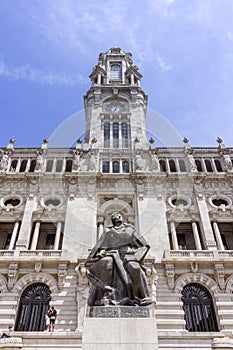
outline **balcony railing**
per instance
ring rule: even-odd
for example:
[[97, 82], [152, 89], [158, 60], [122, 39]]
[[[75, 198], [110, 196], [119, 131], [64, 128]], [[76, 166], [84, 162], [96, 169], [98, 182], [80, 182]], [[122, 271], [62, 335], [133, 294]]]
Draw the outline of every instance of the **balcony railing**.
[[164, 259], [173, 259], [186, 258], [190, 259], [194, 258], [207, 259], [215, 259], [228, 258], [233, 258], [233, 251], [231, 250], [227, 250], [223, 251], [217, 250], [212, 251], [208, 250], [201, 250], [203, 251], [197, 250], [172, 250], [168, 251], [164, 251]]

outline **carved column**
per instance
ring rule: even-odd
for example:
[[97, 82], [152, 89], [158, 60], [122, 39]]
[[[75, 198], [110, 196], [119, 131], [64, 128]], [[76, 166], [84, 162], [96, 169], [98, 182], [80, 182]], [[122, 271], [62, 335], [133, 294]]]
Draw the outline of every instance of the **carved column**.
[[15, 222], [14, 228], [12, 233], [11, 240], [9, 246], [9, 250], [13, 250], [15, 245], [17, 235], [19, 226], [19, 222]]
[[215, 236], [217, 243], [218, 249], [221, 250], [225, 250], [223, 244], [220, 232], [218, 226], [217, 222], [215, 222], [213, 223], [213, 227], [215, 235]]
[[[32, 221], [32, 216], [33, 212], [36, 208], [37, 205], [36, 198], [37, 197], [32, 194], [30, 194], [28, 198], [25, 206], [24, 213], [20, 230], [16, 245], [16, 249], [28, 249], [28, 247], [30, 240]], [[30, 190], [34, 191], [35, 189], [34, 187], [30, 185]]]
[[102, 74], [98, 73], [97, 82], [98, 85], [102, 84], [101, 83], [101, 75]]
[[54, 250], [58, 250], [59, 249], [59, 245], [61, 233], [62, 223], [60, 222], [58, 222], [57, 225], [55, 239], [54, 246]]
[[33, 234], [33, 237], [31, 246], [31, 250], [36, 250], [37, 245], [39, 236], [40, 226], [40, 222], [36, 222], [35, 227]]
[[169, 263], [165, 265], [165, 273], [167, 277], [167, 281], [169, 289], [173, 289], [174, 287], [174, 280], [175, 272], [174, 265], [173, 263]]
[[202, 193], [197, 193], [197, 190], [196, 192], [196, 199], [199, 211], [200, 217], [200, 222], [203, 240], [205, 245], [205, 249], [210, 250], [215, 250], [217, 249], [210, 220], [209, 215], [209, 213], [206, 201]]
[[89, 292], [89, 289], [88, 280], [86, 276], [86, 268], [84, 262], [80, 262], [80, 264], [75, 268], [76, 272], [78, 275], [77, 298], [77, 329], [79, 330], [83, 329], [84, 318], [86, 314], [87, 300]]
[[199, 236], [199, 232], [198, 231], [196, 222], [192, 222], [192, 228], [194, 237], [195, 245], [197, 250], [202, 250], [201, 244]]
[[214, 271], [215, 269], [215, 276], [220, 288], [220, 289], [224, 290], [225, 288], [225, 276], [224, 265], [221, 263], [216, 263], [215, 266]]
[[171, 231], [171, 235], [172, 241], [173, 250], [179, 250], [178, 245], [177, 236], [175, 227], [175, 223], [172, 221], [170, 224]]
[[18, 275], [18, 264], [16, 263], [11, 263], [10, 265], [9, 263], [8, 274], [8, 288], [11, 290], [13, 287], [17, 279]]

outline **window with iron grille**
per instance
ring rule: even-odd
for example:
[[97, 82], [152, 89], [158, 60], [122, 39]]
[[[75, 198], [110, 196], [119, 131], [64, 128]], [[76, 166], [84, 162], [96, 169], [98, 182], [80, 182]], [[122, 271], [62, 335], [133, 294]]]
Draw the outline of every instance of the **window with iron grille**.
[[45, 331], [45, 315], [47, 312], [49, 307], [49, 303], [51, 299], [51, 293], [49, 287], [42, 283], [35, 283], [28, 286], [23, 292], [20, 300], [18, 312], [16, 320], [15, 329], [17, 331]]
[[182, 291], [182, 298], [184, 313], [185, 313], [186, 329], [191, 332], [197, 331], [202, 332], [215, 331], [219, 331], [219, 329], [216, 317], [212, 298], [208, 290], [203, 286], [197, 283], [192, 283], [185, 286]]

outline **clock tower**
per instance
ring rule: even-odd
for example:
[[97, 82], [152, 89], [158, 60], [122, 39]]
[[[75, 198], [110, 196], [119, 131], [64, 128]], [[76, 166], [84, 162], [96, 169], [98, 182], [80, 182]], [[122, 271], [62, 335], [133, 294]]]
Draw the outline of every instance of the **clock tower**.
[[[99, 54], [98, 64], [94, 67], [90, 77], [92, 85], [84, 97], [86, 123], [85, 144], [92, 144], [92, 147], [99, 150], [100, 154], [100, 166], [103, 172], [129, 172], [130, 162], [129, 158], [136, 143], [142, 149], [147, 148], [146, 125], [145, 121], [146, 119], [147, 96], [140, 86], [140, 81], [142, 77], [137, 66], [134, 65], [131, 53], [127, 53], [116, 47], [112, 47], [105, 53]], [[114, 153], [118, 154], [121, 158], [118, 163], [114, 163], [111, 158], [115, 158]], [[101, 157], [101, 153], [104, 153], [104, 157]], [[124, 154], [123, 158], [120, 154]]]

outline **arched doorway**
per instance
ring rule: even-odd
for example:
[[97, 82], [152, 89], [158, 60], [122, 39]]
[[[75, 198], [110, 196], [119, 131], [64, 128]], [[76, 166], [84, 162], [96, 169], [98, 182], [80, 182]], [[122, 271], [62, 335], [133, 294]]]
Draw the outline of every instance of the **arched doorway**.
[[213, 303], [212, 298], [209, 292], [205, 287], [200, 284], [196, 283], [190, 283], [183, 288], [182, 293], [183, 308], [185, 313], [186, 329], [189, 331], [199, 331], [203, 332], [212, 331], [219, 331]]
[[50, 290], [46, 284], [40, 283], [35, 283], [30, 285], [26, 288], [22, 294], [20, 301], [16, 322], [15, 331], [44, 331], [45, 327], [45, 315], [47, 312], [49, 307], [49, 303], [51, 299], [51, 294]]

